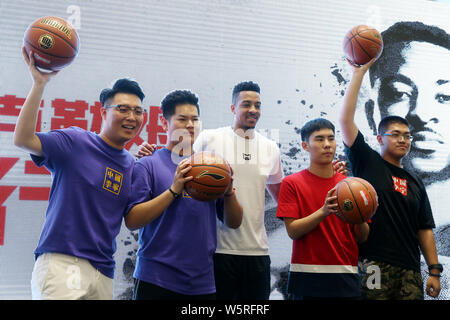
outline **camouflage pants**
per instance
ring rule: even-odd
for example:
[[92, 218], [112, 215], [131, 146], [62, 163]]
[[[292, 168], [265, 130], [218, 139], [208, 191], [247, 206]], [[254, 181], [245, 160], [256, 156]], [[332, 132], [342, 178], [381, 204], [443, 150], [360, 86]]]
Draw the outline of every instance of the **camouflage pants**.
[[360, 263], [362, 287], [364, 298], [370, 300], [423, 300], [424, 298], [422, 278], [420, 272], [402, 268], [385, 263], [376, 261], [370, 261], [366, 259]]

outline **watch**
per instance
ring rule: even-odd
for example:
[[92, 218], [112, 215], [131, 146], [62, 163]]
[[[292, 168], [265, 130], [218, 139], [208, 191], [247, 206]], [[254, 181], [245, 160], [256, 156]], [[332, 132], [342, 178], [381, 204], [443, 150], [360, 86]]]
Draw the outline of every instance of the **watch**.
[[443, 272], [443, 268], [442, 264], [438, 264], [440, 263], [436, 264], [432, 264], [428, 266], [428, 270], [430, 271], [434, 269], [435, 269], [442, 273]]
[[175, 200], [178, 196], [180, 195], [175, 192], [170, 188], [168, 190], [171, 192]]

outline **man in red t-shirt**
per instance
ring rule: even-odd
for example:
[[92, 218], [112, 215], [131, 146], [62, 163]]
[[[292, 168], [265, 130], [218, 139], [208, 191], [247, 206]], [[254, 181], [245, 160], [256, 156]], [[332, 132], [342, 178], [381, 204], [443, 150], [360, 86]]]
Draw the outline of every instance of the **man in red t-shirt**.
[[319, 118], [306, 123], [301, 130], [302, 148], [309, 153], [310, 161], [309, 168], [283, 178], [278, 202], [277, 217], [284, 220], [288, 236], [294, 240], [288, 283], [288, 292], [293, 299], [348, 298], [359, 298], [361, 294], [360, 289], [360, 280], [358, 272], [358, 247], [357, 242], [363, 242], [368, 238], [369, 228], [367, 223], [352, 225], [342, 221], [334, 214], [337, 208], [336, 196], [332, 196], [335, 186], [339, 181], [346, 179], [344, 175], [334, 171], [332, 162], [335, 155], [336, 146], [334, 125], [328, 120]]

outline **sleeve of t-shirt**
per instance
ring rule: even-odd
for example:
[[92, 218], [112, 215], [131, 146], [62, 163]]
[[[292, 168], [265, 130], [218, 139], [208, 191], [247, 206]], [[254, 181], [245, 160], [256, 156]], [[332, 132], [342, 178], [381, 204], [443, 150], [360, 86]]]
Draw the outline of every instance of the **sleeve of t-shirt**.
[[301, 209], [297, 194], [293, 185], [287, 178], [282, 180], [281, 185], [278, 202], [277, 213], [277, 218], [300, 218]]
[[135, 205], [147, 201], [153, 198], [151, 185], [150, 178], [151, 172], [145, 164], [143, 160], [147, 158], [143, 158], [136, 162], [133, 169], [132, 180], [131, 192], [128, 204], [126, 211], [126, 215]]
[[358, 134], [353, 144], [350, 148], [344, 144], [344, 149], [347, 157], [350, 164], [351, 169], [354, 175], [358, 173], [360, 169], [366, 165], [369, 165], [369, 160], [372, 156], [375, 151], [365, 142], [364, 137], [360, 131], [358, 131]]
[[283, 173], [281, 161], [280, 151], [274, 142], [273, 147], [273, 159], [274, 159], [272, 168], [269, 176], [266, 183], [269, 184], [277, 184], [282, 182], [283, 178]]
[[66, 159], [68, 155], [72, 153], [74, 141], [78, 140], [76, 137], [78, 131], [73, 127], [65, 129], [57, 130], [53, 130], [49, 132], [45, 133], [38, 132], [36, 134], [40, 140], [42, 145], [42, 156], [31, 155], [31, 158], [35, 164], [39, 167], [44, 165], [46, 167], [51, 171], [60, 164], [62, 164]]

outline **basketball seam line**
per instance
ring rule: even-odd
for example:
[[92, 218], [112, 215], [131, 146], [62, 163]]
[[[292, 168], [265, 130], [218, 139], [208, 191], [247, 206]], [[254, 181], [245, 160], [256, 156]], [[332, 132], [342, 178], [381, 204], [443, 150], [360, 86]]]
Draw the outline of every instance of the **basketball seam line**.
[[225, 185], [219, 186], [213, 186], [203, 183], [193, 180], [187, 182], [190, 183], [188, 182], [194, 183], [205, 186], [215, 188], [221, 188], [225, 187]]
[[366, 51], [364, 47], [360, 44], [358, 40], [356, 38], [354, 39], [355, 41], [359, 46], [364, 53], [371, 59], [372, 59], [371, 55]]
[[26, 40], [25, 40], [30, 46], [39, 51], [39, 52], [53, 57], [60, 58], [64, 59], [71, 58], [75, 57], [75, 55], [70, 57], [62, 56], [55, 55], [50, 53], [45, 52], [41, 52], [39, 48], [35, 47], [30, 41]]
[[[339, 210], [338, 211], [342, 212], [342, 210], [340, 204], [338, 200], [339, 199], [338, 196], [339, 192], [339, 188], [336, 189], [336, 193], [338, 208]], [[340, 214], [345, 218], [346, 219], [344, 214]]]
[[360, 34], [358, 34], [359, 36], [360, 37], [371, 42], [381, 46], [382, 44], [381, 42], [377, 42], [369, 38], [365, 37]]
[[[33, 26], [31, 29], [35, 28], [38, 29], [44, 30], [51, 33], [59, 38], [65, 42], [77, 53], [78, 53], [78, 50], [72, 46], [72, 44], [65, 39], [59, 35], [55, 33], [53, 33], [54, 31], [49, 30], [45, 28], [37, 26]], [[76, 55], [75, 53], [74, 57]]]
[[345, 37], [347, 42], [344, 47], [344, 50], [347, 48], [348, 44], [352, 42], [351, 39], [352, 41], [353, 37], [349, 37], [346, 35]]
[[346, 180], [345, 183], [346, 183], [348, 188], [351, 193], [354, 200], [355, 200], [355, 204], [358, 210], [358, 212], [362, 222], [364, 222], [364, 219], [361, 213], [361, 211], [356, 200], [356, 198], [354, 194], [352, 188], [351, 190], [350, 185]]
[[366, 29], [362, 30], [362, 33], [359, 32], [361, 31], [356, 30], [356, 34], [353, 34], [352, 29], [350, 32], [352, 36], [353, 37], [351, 39], [355, 38], [357, 35], [361, 36], [361, 34], [367, 31], [369, 31], [373, 30], [377, 32], [378, 32], [377, 30], [372, 28], [373, 29]]
[[352, 39], [353, 40], [355, 37], [354, 33], [353, 35], [353, 30], [350, 31], [350, 32], [352, 36], [349, 40], [349, 42], [347, 42], [351, 45], [352, 61], [354, 64], [356, 59], [355, 56], [354, 47]]

